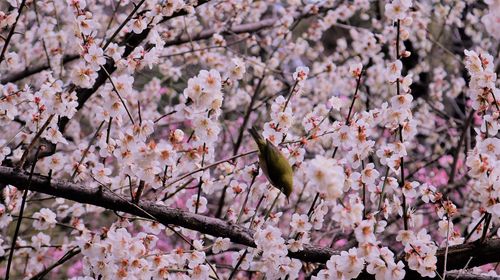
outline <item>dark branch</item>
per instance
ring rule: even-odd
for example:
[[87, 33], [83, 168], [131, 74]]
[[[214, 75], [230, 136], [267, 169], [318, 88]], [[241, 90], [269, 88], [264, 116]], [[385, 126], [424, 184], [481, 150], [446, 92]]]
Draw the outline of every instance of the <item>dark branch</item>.
[[[273, 27], [280, 20], [277, 18], [269, 18], [256, 22], [243, 24], [234, 26], [231, 30], [222, 32], [222, 35], [232, 35], [237, 34], [258, 32], [264, 29]], [[43, 64], [41, 65], [32, 67], [19, 72], [8, 75], [4, 77], [0, 80], [1, 84], [18, 81], [45, 70], [49, 69], [49, 64]], [[209, 30], [205, 30], [200, 33], [189, 38], [186, 36], [179, 37], [165, 42], [164, 47], [180, 45], [193, 41], [198, 41], [211, 38], [217, 31], [210, 29]], [[75, 53], [71, 55], [67, 55], [63, 57], [63, 64], [65, 64], [76, 60], [81, 57]], [[161, 22], [165, 22], [169, 19], [178, 16], [175, 13], [173, 16], [164, 18]], [[314, 13], [309, 13], [302, 16], [304, 18], [314, 15]], [[209, 1], [200, 1], [199, 5]], [[150, 29], [147, 29], [142, 33], [147, 32], [148, 34]], [[139, 36], [142, 37], [141, 41], [148, 36]], [[140, 34], [133, 34], [137, 37], [143, 33]], [[125, 36], [126, 39], [129, 36]], [[128, 49], [131, 46], [127, 46]]]
[[[33, 175], [30, 190], [72, 200], [80, 203], [89, 204], [150, 219], [149, 214], [164, 225], [174, 225], [179, 226], [217, 237], [230, 238], [232, 242], [251, 247], [256, 247], [253, 237], [254, 231], [248, 229], [239, 225], [229, 223], [220, 219], [205, 216], [163, 206], [157, 205], [153, 202], [144, 201], [139, 203], [140, 208], [130, 202], [129, 196], [124, 200], [104, 188], [95, 188], [91, 189], [85, 186], [64, 181], [52, 179], [49, 184], [49, 177], [38, 175]], [[448, 270], [460, 269], [466, 266], [473, 267], [496, 262], [500, 262], [500, 239], [491, 239], [482, 243], [478, 242], [452, 246], [448, 249]], [[330, 257], [338, 252], [329, 248], [325, 248], [308, 245], [300, 252], [289, 252], [289, 256], [306, 262], [319, 263], [326, 263]], [[29, 181], [29, 174], [21, 170], [0, 166], [0, 184], [8, 184], [13, 185], [20, 189], [25, 189]], [[444, 248], [437, 251], [438, 262], [437, 267], [442, 267], [444, 259]], [[416, 272], [407, 271], [408, 277], [417, 276]]]
[[[50, 69], [50, 66], [47, 64], [41, 64], [43, 65], [35, 66], [30, 68], [26, 68], [25, 70], [8, 75], [4, 76], [0, 81], [1, 84], [12, 83], [23, 79], [39, 72]], [[80, 58], [80, 56], [78, 55], [67, 55], [63, 57], [63, 64], [65, 64]]]
[[[104, 65], [98, 73], [98, 76], [92, 87], [93, 88], [85, 89], [79, 88], [76, 90], [78, 102], [77, 110], [80, 110], [84, 105], [87, 100], [97, 91], [99, 87], [103, 85], [108, 77], [116, 70], [116, 66], [113, 60], [109, 59], [105, 65]], [[152, 28], [147, 27], [143, 32], [139, 34], [133, 33], [128, 33], [124, 38], [120, 44], [125, 46], [125, 50], [123, 54], [123, 58], [129, 56], [147, 37]], [[167, 21], [173, 18], [188, 14], [186, 10], [181, 10], [168, 17], [164, 17], [162, 21]], [[63, 132], [70, 119], [63, 118], [59, 124], [59, 130]], [[199, 1], [196, 7], [205, 3], [210, 0], [203, 0]]]
[[[111, 210], [123, 212], [150, 219], [149, 214], [162, 224], [179, 226], [214, 236], [226, 238], [230, 238], [232, 242], [247, 246], [254, 247], [256, 246], [253, 239], [253, 231], [239, 225], [229, 223], [220, 219], [205, 216], [163, 206], [157, 205], [153, 202], [146, 201], [142, 201], [138, 203], [139, 208], [132, 204], [127, 196], [125, 201], [105, 188], [91, 188], [70, 182], [53, 179], [49, 182], [48, 177], [39, 175], [33, 175], [30, 190], [68, 199], [81, 203], [99, 206]], [[325, 263], [333, 254], [337, 254], [337, 252], [328, 248], [322, 248], [311, 246], [304, 246], [305, 250], [298, 252], [290, 252], [288, 256], [310, 262], [316, 262]], [[13, 185], [20, 189], [25, 189], [29, 180], [29, 174], [23, 171], [0, 166], [0, 185], [7, 184]]]

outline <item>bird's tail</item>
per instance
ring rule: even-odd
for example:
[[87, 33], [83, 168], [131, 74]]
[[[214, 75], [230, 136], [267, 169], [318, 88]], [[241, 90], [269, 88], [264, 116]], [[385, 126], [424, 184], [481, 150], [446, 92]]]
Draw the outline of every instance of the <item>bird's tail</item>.
[[248, 130], [251, 135], [255, 141], [259, 146], [263, 145], [267, 144], [266, 143], [263, 138], [259, 133], [256, 127], [254, 126]]

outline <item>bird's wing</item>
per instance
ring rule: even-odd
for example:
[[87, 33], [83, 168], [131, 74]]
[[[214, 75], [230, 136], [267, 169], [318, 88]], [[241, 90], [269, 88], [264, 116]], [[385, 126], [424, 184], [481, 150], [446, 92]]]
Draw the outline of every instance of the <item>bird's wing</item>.
[[267, 149], [264, 145], [263, 149], [265, 150], [259, 150], [259, 164], [261, 168], [261, 169], [266, 177], [270, 182], [270, 183], [274, 185], [274, 183], [269, 174], [267, 160], [266, 153], [267, 155]]

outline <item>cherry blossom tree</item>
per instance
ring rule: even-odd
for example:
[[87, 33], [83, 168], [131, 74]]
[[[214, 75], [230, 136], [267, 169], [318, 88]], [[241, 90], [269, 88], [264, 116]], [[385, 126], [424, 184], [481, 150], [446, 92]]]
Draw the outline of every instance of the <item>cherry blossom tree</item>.
[[[5, 279], [237, 279], [416, 279], [425, 277], [443, 279], [496, 279], [500, 260], [500, 89], [500, 2], [496, 0], [353, 1], [331, 0], [4, 0], [0, 5], [0, 274]], [[294, 169], [294, 188], [289, 200], [266, 179], [259, 165], [256, 146], [247, 130], [253, 126], [285, 155]]]

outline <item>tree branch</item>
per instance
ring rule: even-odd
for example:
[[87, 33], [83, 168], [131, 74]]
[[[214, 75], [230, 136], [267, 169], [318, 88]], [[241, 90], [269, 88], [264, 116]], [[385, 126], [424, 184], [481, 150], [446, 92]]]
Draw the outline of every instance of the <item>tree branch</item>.
[[464, 273], [456, 272], [450, 272], [452, 273], [448, 273], [449, 279], [462, 280], [500, 280], [500, 277], [483, 275], [473, 273], [469, 272], [462, 272]]
[[[224, 35], [238, 34], [255, 32], [272, 27], [281, 19], [277, 18], [270, 18], [255, 22], [242, 24], [234, 26], [231, 30], [220, 32]], [[1, 84], [18, 81], [45, 70], [49, 69], [49, 64], [43, 64], [41, 65], [32, 67], [3, 77], [0, 81]], [[192, 36], [191, 40], [186, 36], [179, 37], [165, 42], [164, 47], [167, 47], [179, 45], [193, 41], [198, 41], [211, 38], [216, 32], [217, 30], [209, 29], [203, 31], [196, 35]], [[80, 55], [76, 54], [66, 55], [63, 58], [63, 64], [65, 64], [76, 60], [80, 58]], [[300, 16], [304, 18], [314, 15], [316, 13], [308, 13]], [[176, 17], [176, 13], [170, 17], [166, 17], [160, 22], [164, 22], [171, 18]], [[209, 1], [200, 1], [199, 5]], [[143, 33], [147, 31], [148, 34], [150, 29], [146, 29]], [[142, 34], [133, 34], [137, 37]], [[148, 36], [144, 36], [142, 40]], [[324, 12], [324, 9], [319, 11]]]
[[18, 9], [18, 13], [16, 17], [15, 21], [12, 26], [8, 34], [4, 44], [2, 50], [0, 54], [0, 64], [3, 60], [6, 52], [11, 39], [15, 32], [15, 29], [20, 18], [23, 10], [26, 5], [26, 0], [23, 0], [20, 4], [19, 8]]
[[[49, 177], [38, 175], [32, 175], [30, 190], [71, 200], [81, 203], [99, 206], [111, 210], [123, 212], [150, 219], [146, 212], [157, 219], [161, 223], [165, 225], [174, 225], [179, 226], [214, 236], [226, 238], [230, 238], [232, 242], [247, 246], [256, 247], [253, 238], [254, 231], [238, 225], [229, 223], [223, 220], [192, 213], [155, 204], [154, 202], [142, 201], [137, 204], [141, 208], [138, 208], [133, 204], [121, 199], [105, 188], [90, 188], [86, 186], [60, 180], [52, 179], [49, 183]], [[311, 246], [304, 246], [304, 250], [299, 252], [290, 252], [288, 256], [310, 262], [317, 262], [324, 263], [334, 254], [339, 253], [328, 248], [322, 248]], [[22, 190], [25, 189], [29, 180], [29, 174], [23, 171], [11, 168], [0, 166], [0, 184], [8, 184], [13, 185]]]
[[[271, 19], [267, 19], [257, 22], [238, 25], [234, 27], [229, 31], [222, 32], [224, 34], [234, 34], [249, 33], [259, 31], [263, 29], [272, 27], [279, 19], [273, 18]], [[49, 69], [49, 64], [43, 64], [28, 69], [5, 76], [0, 81], [1, 84], [18, 81], [45, 70]], [[217, 31], [210, 29], [202, 32], [192, 37], [192, 41], [198, 41], [211, 38]], [[164, 47], [180, 45], [191, 41], [186, 37], [179, 37], [165, 42]], [[63, 64], [65, 64], [76, 60], [81, 57], [77, 53], [72, 55], [67, 55], [63, 57]], [[143, 33], [132, 35], [130, 40], [137, 42], [137, 38], [141, 38], [139, 43], [146, 38], [148, 33], [149, 33], [150, 29], [143, 30], [146, 36], [139, 36]], [[126, 52], [125, 52], [124, 56], [128, 55], [132, 51]], [[128, 45], [126, 49], [130, 49], [132, 45]], [[174, 15], [169, 18], [175, 17]]]
[[[217, 237], [230, 238], [232, 242], [251, 247], [256, 247], [253, 237], [254, 231], [248, 229], [239, 225], [229, 223], [223, 220], [192, 213], [159, 205], [146, 201], [139, 203], [140, 208], [122, 199], [104, 188], [95, 188], [91, 189], [85, 186], [65, 181], [52, 179], [50, 182], [48, 177], [39, 175], [32, 175], [30, 190], [71, 200], [81, 203], [99, 206], [111, 210], [123, 212], [146, 218], [150, 218], [145, 212], [153, 216], [162, 224], [179, 226]], [[472, 267], [500, 261], [500, 239], [491, 239], [481, 243], [476, 242], [459, 245], [450, 246], [448, 252], [448, 270], [461, 269], [467, 264]], [[306, 245], [302, 251], [296, 252], [289, 252], [289, 256], [306, 262], [319, 263], [326, 263], [332, 255], [339, 253], [335, 250], [310, 245]], [[26, 189], [29, 181], [29, 173], [12, 168], [0, 166], [0, 184], [11, 184], [22, 190]], [[442, 267], [445, 252], [444, 248], [437, 251], [438, 262], [437, 267]], [[407, 271], [407, 277], [419, 276], [413, 271]]]
[[[85, 88], [87, 89], [79, 88], [76, 90], [78, 102], [77, 110], [80, 110], [84, 105], [86, 101], [90, 98], [92, 94], [96, 92], [99, 87], [104, 84], [108, 76], [110, 76], [116, 69], [116, 65], [112, 59], [108, 59], [107, 63], [104, 65], [98, 73], [98, 76], [92, 87], [93, 88]], [[126, 57], [132, 53], [136, 47], [138, 47], [147, 37], [152, 28], [147, 27], [142, 33], [138, 34], [132, 32], [125, 35], [120, 45], [125, 45], [125, 50], [122, 57]], [[168, 17], [164, 17], [161, 21], [166, 21], [176, 17], [182, 16], [187, 14], [187, 10], [181, 10]], [[62, 133], [69, 121], [69, 118], [62, 118], [59, 124], [59, 129]], [[208, 2], [210, 0], [200, 0], [195, 7], [197, 7]]]
[[75, 247], [71, 249], [57, 261], [43, 270], [31, 278], [29, 279], [32, 280], [38, 280], [42, 279], [51, 271], [57, 267], [63, 264], [81, 252], [80, 248], [76, 247]]

